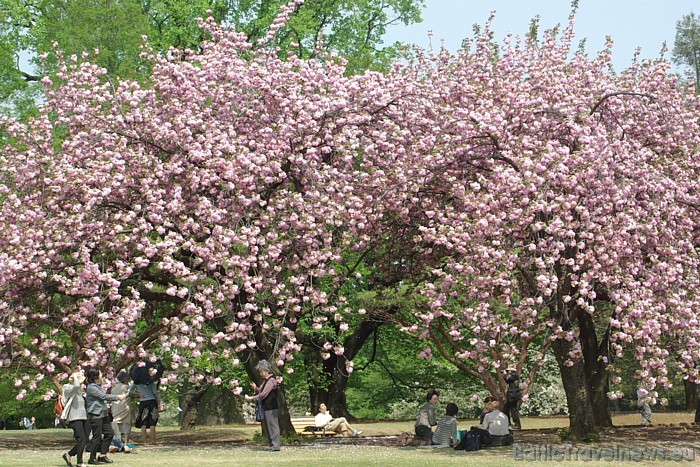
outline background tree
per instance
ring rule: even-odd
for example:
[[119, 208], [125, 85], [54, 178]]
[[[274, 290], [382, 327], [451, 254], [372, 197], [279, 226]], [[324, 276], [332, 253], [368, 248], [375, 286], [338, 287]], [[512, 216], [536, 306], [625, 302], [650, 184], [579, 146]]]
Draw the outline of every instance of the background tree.
[[[111, 79], [123, 78], [146, 79], [148, 63], [140, 58], [140, 48], [143, 44], [142, 36], [148, 36], [151, 48], [163, 54], [171, 47], [181, 50], [198, 48], [205, 36], [196, 19], [209, 16], [246, 34], [255, 48], [263, 41], [285, 1], [279, 0], [244, 0], [233, 2], [222, 0], [171, 1], [153, 0], [98, 1], [94, 0], [6, 0], [0, 6], [0, 97], [9, 111], [15, 106], [20, 113], [35, 100], [40, 92], [38, 81], [42, 74], [55, 72], [57, 64], [52, 52], [56, 43], [66, 56], [101, 51], [92, 60], [106, 69]], [[423, 0], [366, 0], [358, 1], [336, 0], [310, 0], [297, 5], [295, 11], [274, 38], [282, 56], [286, 55], [291, 44], [295, 43], [295, 53], [303, 58], [320, 57], [317, 45], [322, 38], [325, 50], [334, 51], [348, 59], [347, 73], [357, 73], [369, 69], [386, 69], [392, 59], [397, 58], [398, 44], [382, 46], [382, 38], [388, 26], [398, 23], [408, 24], [419, 21]]]
[[687, 66], [694, 72], [694, 79], [696, 92], [700, 92], [700, 18], [692, 12], [680, 18], [676, 25], [676, 34], [672, 56], [674, 63]]

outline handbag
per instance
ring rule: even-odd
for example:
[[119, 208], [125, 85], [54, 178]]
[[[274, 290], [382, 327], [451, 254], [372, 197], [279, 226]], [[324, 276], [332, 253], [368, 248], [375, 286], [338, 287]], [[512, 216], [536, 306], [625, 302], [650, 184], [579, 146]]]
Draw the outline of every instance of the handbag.
[[263, 406], [262, 401], [258, 401], [256, 402], [255, 413], [255, 421], [260, 422], [264, 421], [264, 410]]
[[59, 393], [59, 395], [55, 402], [54, 407], [54, 411], [56, 415], [60, 417], [64, 411], [64, 407], [62, 401], [62, 397]]
[[[263, 402], [262, 400], [258, 400], [257, 402], [256, 400], [255, 415], [255, 421], [260, 422], [264, 421], [264, 413]], [[268, 381], [266, 379], [259, 391], [262, 392]]]

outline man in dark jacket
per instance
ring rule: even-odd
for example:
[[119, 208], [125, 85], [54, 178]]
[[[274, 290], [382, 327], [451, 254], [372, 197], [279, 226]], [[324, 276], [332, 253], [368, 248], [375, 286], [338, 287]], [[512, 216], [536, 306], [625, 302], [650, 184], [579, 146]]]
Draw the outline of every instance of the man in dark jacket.
[[513, 425], [513, 428], [517, 430], [521, 429], [521, 424], [519, 414], [519, 406], [522, 399], [522, 391], [518, 383], [519, 377], [514, 367], [509, 367], [504, 375], [504, 379], [508, 386], [506, 394], [506, 402], [503, 411], [509, 419], [509, 423]]

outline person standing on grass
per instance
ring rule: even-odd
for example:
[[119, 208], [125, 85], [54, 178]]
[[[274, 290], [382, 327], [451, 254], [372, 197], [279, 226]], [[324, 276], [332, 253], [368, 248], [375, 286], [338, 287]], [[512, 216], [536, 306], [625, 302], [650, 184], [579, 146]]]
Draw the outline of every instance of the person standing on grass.
[[334, 418], [327, 410], [327, 406], [322, 402], [319, 406], [319, 412], [315, 417], [315, 425], [331, 432], [340, 433], [345, 437], [349, 435], [353, 437], [357, 437], [362, 434], [362, 432], [353, 428], [347, 421], [345, 417]]
[[696, 397], [696, 408], [694, 420], [694, 424], [699, 425], [700, 425], [700, 397]]
[[123, 401], [119, 401], [112, 403], [111, 408], [113, 423], [117, 424], [121, 437], [120, 441], [128, 445], [131, 431], [132, 409], [128, 391], [129, 387], [128, 383], [128, 375], [125, 370], [121, 370], [117, 376], [117, 381], [111, 388], [110, 393], [118, 395], [123, 394], [127, 395], [127, 399]]
[[415, 425], [415, 431], [416, 437], [421, 438], [425, 440], [432, 441], [432, 427], [437, 425], [437, 422], [435, 418], [435, 412], [439, 395], [437, 391], [433, 389], [428, 392], [426, 397], [427, 401], [419, 410], [419, 413]]
[[649, 427], [652, 414], [649, 402], [653, 399], [646, 383], [641, 382], [637, 390], [637, 406], [640, 412], [641, 416], [641, 424], [643, 428]]
[[140, 398], [137, 416], [135, 422], [135, 426], [141, 430], [141, 440], [144, 445], [148, 444], [148, 432], [150, 429], [150, 440], [151, 444], [156, 444], [156, 428], [159, 418], [159, 414], [163, 409], [163, 405], [160, 399], [158, 389], [156, 382], [152, 380], [148, 381], [135, 379], [127, 391], [129, 395], [136, 389]]
[[508, 367], [504, 376], [504, 379], [508, 386], [506, 394], [506, 403], [503, 412], [508, 417], [509, 423], [513, 423], [513, 428], [517, 430], [521, 430], [521, 423], [519, 413], [519, 408], [522, 398], [522, 391], [518, 383], [519, 377], [514, 367]]
[[254, 396], [246, 395], [245, 399], [251, 401], [262, 402], [264, 413], [264, 418], [263, 422], [269, 444], [267, 450], [274, 451], [280, 451], [280, 433], [278, 420], [279, 412], [277, 393], [278, 383], [272, 372], [272, 368], [269, 362], [265, 360], [260, 360], [256, 366], [262, 380], [262, 384], [259, 388], [254, 382], [250, 382], [255, 394]]
[[86, 404], [83, 394], [82, 384], [85, 380], [85, 376], [81, 372], [77, 371], [72, 373], [67, 384], [63, 385], [61, 397], [64, 407], [63, 412], [60, 416], [73, 431], [73, 436], [77, 442], [70, 451], [62, 453], [62, 458], [69, 467], [73, 467], [71, 457], [77, 456], [77, 467], [84, 467], [83, 458], [83, 454], [88, 441], [90, 430], [90, 425], [87, 419]]
[[127, 397], [123, 394], [117, 395], [107, 394], [101, 385], [102, 381], [102, 375], [99, 369], [93, 367], [88, 370], [87, 375], [88, 382], [86, 400], [86, 405], [87, 417], [90, 423], [92, 434], [89, 444], [91, 445], [90, 456], [87, 464], [113, 463], [106, 455], [114, 434], [109, 417], [107, 402], [122, 401]]

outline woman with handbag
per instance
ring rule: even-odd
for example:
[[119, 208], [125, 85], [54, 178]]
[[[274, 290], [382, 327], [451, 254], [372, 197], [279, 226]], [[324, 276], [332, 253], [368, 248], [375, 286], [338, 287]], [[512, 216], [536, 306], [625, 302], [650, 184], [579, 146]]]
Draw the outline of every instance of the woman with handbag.
[[[280, 433], [278, 419], [278, 410], [277, 389], [278, 385], [277, 381], [272, 373], [272, 368], [268, 361], [262, 360], [255, 366], [263, 381], [262, 385], [258, 388], [254, 381], [251, 385], [255, 392], [254, 396], [245, 395], [246, 400], [253, 401], [262, 405], [262, 410], [264, 414], [262, 422], [265, 426], [269, 445], [267, 449], [271, 451], [280, 451]], [[256, 419], [258, 419], [258, 414], [259, 410], [256, 406]]]
[[62, 454], [63, 459], [69, 467], [73, 465], [71, 459], [72, 456], [77, 456], [77, 467], [84, 467], [87, 465], [83, 463], [83, 456], [84, 450], [87, 444], [90, 431], [90, 426], [88, 422], [85, 402], [82, 385], [85, 379], [84, 375], [80, 371], [72, 373], [67, 384], [63, 385], [62, 395], [63, 409], [60, 419], [65, 421], [72, 430], [76, 443], [69, 451]]

